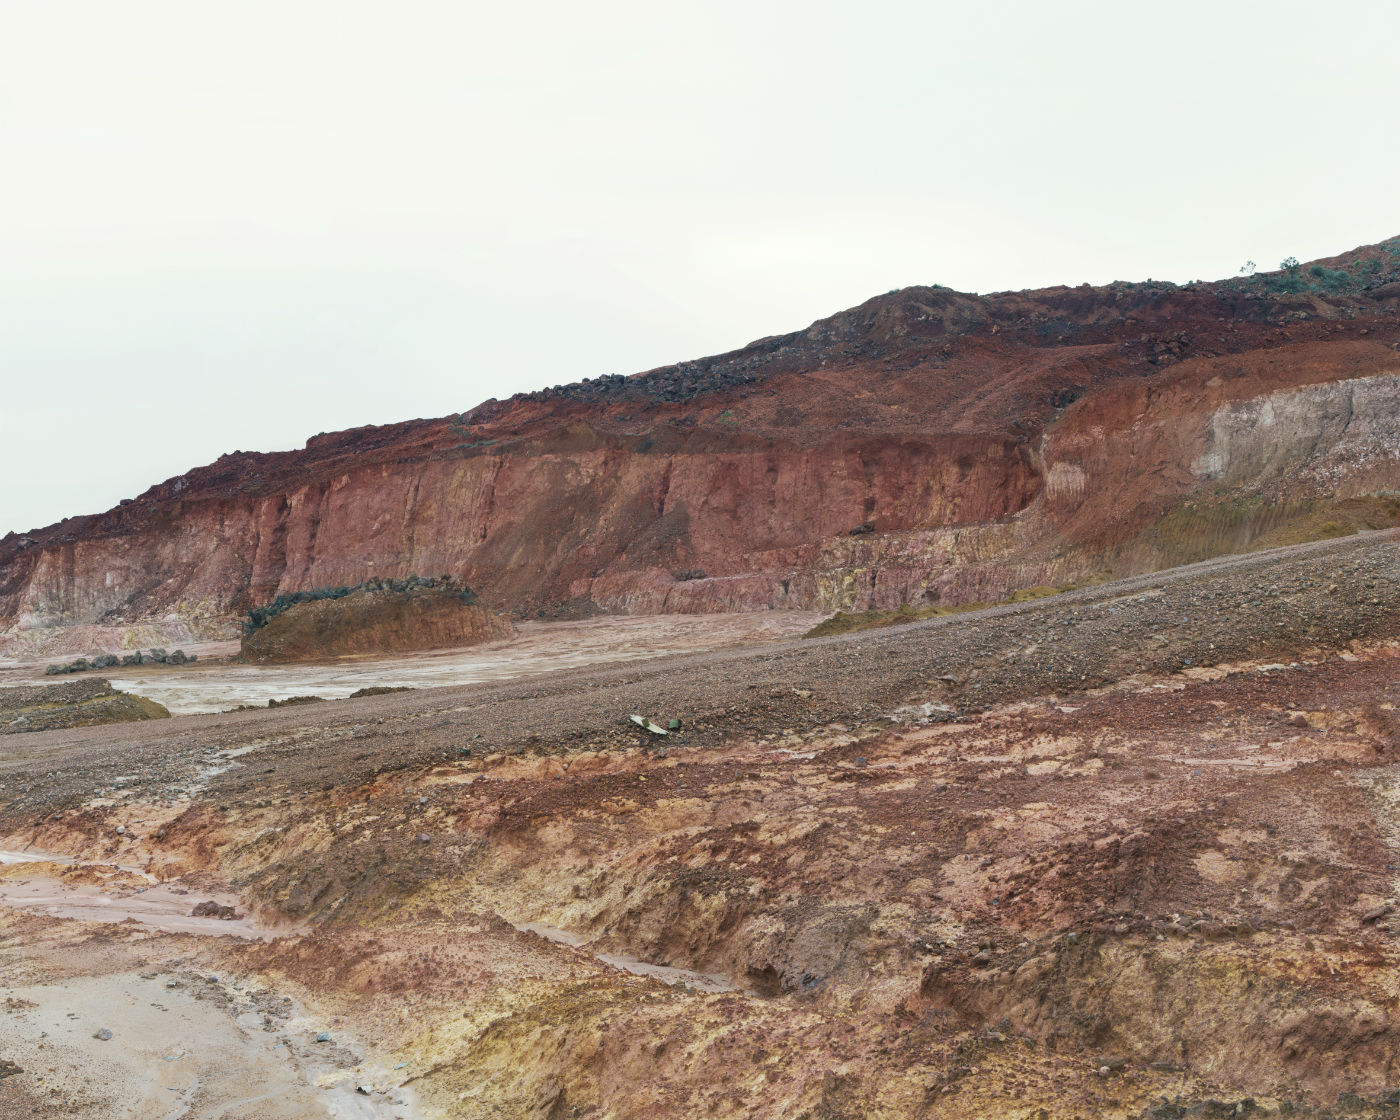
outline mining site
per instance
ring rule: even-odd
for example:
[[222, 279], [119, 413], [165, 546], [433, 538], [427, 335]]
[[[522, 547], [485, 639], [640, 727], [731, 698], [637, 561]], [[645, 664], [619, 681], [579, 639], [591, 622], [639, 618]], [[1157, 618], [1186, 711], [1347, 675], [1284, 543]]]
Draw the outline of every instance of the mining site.
[[225, 456], [115, 508], [0, 540], [0, 1116], [7, 1120], [516, 1120], [691, 1118], [1014, 1120], [1286, 1117], [1394, 1120], [1400, 1097], [1400, 238], [1280, 272], [1184, 286], [1153, 282], [981, 295], [909, 288], [725, 356], [515, 396], [448, 417], [316, 436], [301, 451]]

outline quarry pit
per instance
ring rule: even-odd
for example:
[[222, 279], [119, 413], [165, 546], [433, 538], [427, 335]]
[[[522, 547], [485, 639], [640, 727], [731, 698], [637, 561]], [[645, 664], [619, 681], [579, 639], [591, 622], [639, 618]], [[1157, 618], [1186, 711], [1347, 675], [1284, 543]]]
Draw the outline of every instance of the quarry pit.
[[[1393, 1116], [1399, 1095], [1400, 807], [1400, 561], [1394, 533], [1376, 533], [1217, 561], [977, 613], [816, 640], [794, 639], [323, 704], [8, 736], [0, 744], [0, 983], [0, 1047], [26, 1074], [0, 1078], [0, 1116], [108, 1117], [120, 1092], [129, 1116], [221, 1117], [247, 1095], [210, 1072], [232, 1051], [272, 1068], [306, 1116], [1153, 1117], [1196, 1115]], [[248, 937], [48, 911], [23, 899], [102, 894], [131, 901], [156, 884], [170, 897], [230, 899], [265, 936]], [[188, 1015], [190, 1052], [166, 1064], [159, 1020]], [[682, 719], [680, 732], [658, 738], [626, 720], [631, 712]], [[144, 1096], [149, 1069], [182, 1071]]]

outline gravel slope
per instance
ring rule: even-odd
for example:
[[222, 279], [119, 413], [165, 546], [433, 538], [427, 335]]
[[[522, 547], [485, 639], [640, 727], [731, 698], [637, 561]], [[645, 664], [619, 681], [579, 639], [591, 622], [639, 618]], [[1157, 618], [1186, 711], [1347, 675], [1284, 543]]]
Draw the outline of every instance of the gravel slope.
[[[1205, 562], [1034, 601], [877, 631], [569, 671], [548, 678], [429, 690], [287, 709], [177, 718], [153, 723], [9, 736], [0, 748], [0, 824], [11, 813], [74, 804], [124, 776], [131, 791], [209, 783], [226, 801], [265, 796], [270, 789], [317, 788], [471, 752], [558, 751], [653, 740], [626, 721], [629, 712], [684, 719], [685, 730], [663, 742], [669, 748], [711, 744], [729, 735], [873, 720], [910, 705], [937, 704], [931, 718], [949, 718], [1022, 698], [1081, 690], [1130, 676], [1248, 658], [1287, 656], [1302, 648], [1330, 649], [1400, 633], [1400, 560], [1395, 531], [1387, 531]], [[257, 742], [260, 766], [227, 768], [220, 752]]]

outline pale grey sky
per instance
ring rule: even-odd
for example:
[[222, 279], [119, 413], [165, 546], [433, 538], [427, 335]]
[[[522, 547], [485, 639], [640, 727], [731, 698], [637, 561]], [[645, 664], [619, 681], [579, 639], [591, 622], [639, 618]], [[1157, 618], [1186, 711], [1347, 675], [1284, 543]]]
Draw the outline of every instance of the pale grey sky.
[[1400, 233], [1393, 80], [1400, 11], [1391, 1], [958, 2], [715, 0], [506, 5], [440, 0], [248, 0], [229, 6], [189, 0], [0, 0], [0, 534], [99, 510], [226, 451], [294, 448], [319, 431], [459, 411], [492, 396], [719, 352], [805, 324], [891, 288], [926, 282], [982, 291], [1088, 281], [1220, 278], [1250, 258], [1269, 268], [1290, 253], [1306, 260]]

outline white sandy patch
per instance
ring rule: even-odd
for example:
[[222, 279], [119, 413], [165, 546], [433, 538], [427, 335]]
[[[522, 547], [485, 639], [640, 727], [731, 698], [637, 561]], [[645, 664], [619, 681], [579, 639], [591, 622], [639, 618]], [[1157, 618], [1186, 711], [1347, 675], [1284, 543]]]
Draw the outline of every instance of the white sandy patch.
[[12, 851], [0, 849], [0, 865], [14, 865], [24, 863], [31, 863], [68, 862], [65, 858], [46, 853], [34, 851]]
[[[8, 989], [9, 1010], [0, 1015], [0, 1052], [15, 1058], [25, 1073], [0, 1081], [0, 1116], [61, 1115], [77, 1120], [225, 1120], [235, 1116], [262, 1120], [409, 1120], [417, 1115], [411, 1092], [397, 1087], [399, 1076], [376, 1065], [356, 1065], [357, 1054], [313, 1041], [321, 1025], [289, 1001], [277, 1001], [277, 1016], [259, 1014], [245, 996], [215, 979], [124, 971], [104, 975], [70, 976]], [[107, 1040], [95, 1036], [104, 1029], [112, 1034]], [[52, 1104], [52, 1113], [32, 1111]]]
[[[12, 874], [0, 880], [0, 906], [50, 917], [107, 923], [133, 921], [163, 932], [262, 939], [284, 936], [297, 931], [269, 929], [244, 913], [238, 898], [227, 893], [188, 889], [175, 883], [160, 883], [140, 870], [103, 865], [142, 876], [148, 885], [137, 887], [125, 884], [66, 883], [44, 872], [49, 868], [70, 867], [75, 863], [65, 857], [31, 851], [0, 850], [0, 865], [35, 865], [35, 875], [22, 879]], [[194, 916], [191, 911], [204, 900], [232, 907], [243, 916], [233, 919]]]
[[811, 612], [768, 611], [732, 614], [607, 617], [571, 622], [522, 622], [514, 638], [461, 649], [423, 652], [386, 657], [348, 657], [316, 664], [258, 665], [205, 660], [183, 667], [148, 666], [117, 668], [72, 677], [46, 678], [41, 665], [5, 674], [5, 684], [79, 680], [96, 675], [109, 679], [115, 688], [154, 700], [176, 715], [223, 711], [242, 705], [264, 706], [270, 700], [305, 694], [339, 700], [362, 688], [374, 686], [424, 688], [511, 679], [591, 666], [794, 638], [809, 630], [822, 616]]

